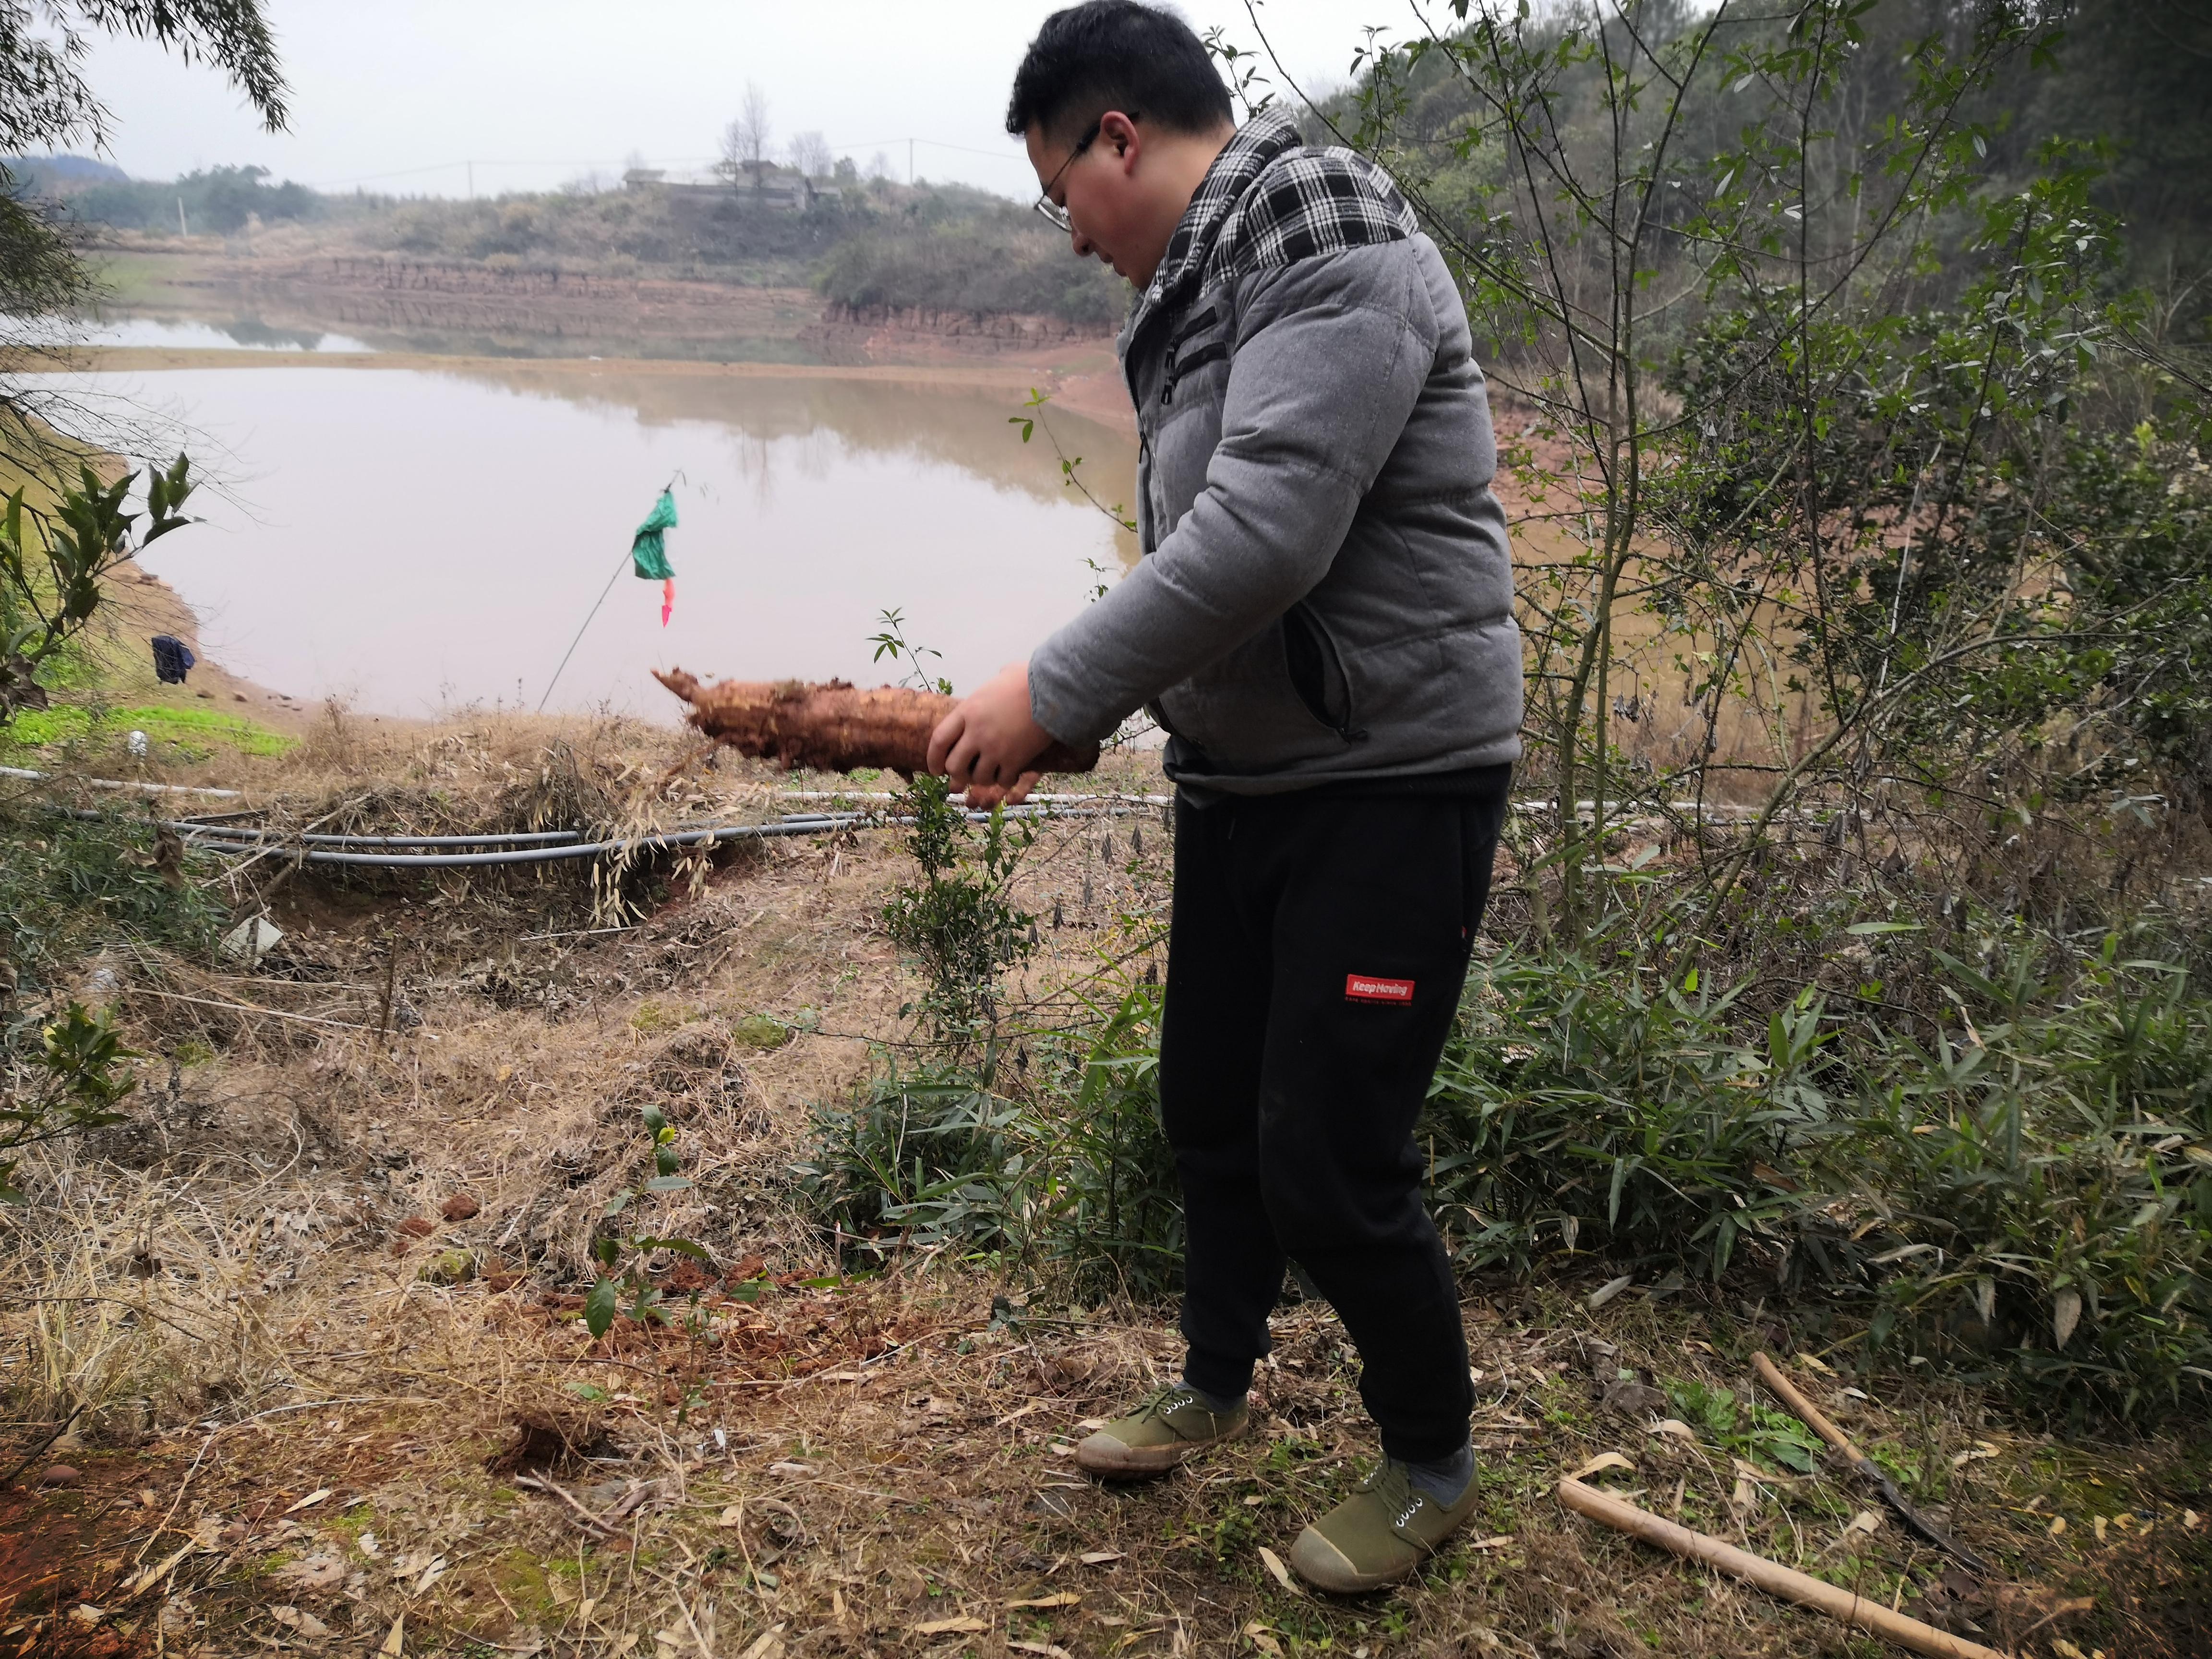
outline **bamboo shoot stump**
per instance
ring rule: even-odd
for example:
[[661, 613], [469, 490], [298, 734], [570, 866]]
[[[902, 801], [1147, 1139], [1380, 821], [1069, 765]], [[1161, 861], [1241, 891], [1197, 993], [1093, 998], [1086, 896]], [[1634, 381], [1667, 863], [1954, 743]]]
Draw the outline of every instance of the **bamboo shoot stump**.
[[[890, 769], [910, 778], [927, 770], [929, 736], [957, 699], [902, 686], [861, 690], [841, 679], [823, 683], [720, 681], [708, 685], [679, 668], [654, 674], [665, 687], [691, 705], [688, 722], [703, 734], [749, 757], [776, 761], [785, 767], [842, 772], [864, 768]], [[1078, 750], [1055, 741], [1031, 763], [1030, 770], [1057, 773], [1087, 773], [1096, 766], [1100, 752], [1095, 745]]]

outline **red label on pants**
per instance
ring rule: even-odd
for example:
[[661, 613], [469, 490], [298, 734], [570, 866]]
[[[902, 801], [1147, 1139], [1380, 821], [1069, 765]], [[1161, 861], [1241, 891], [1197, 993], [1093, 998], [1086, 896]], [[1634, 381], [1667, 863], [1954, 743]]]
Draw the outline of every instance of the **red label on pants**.
[[1410, 980], [1382, 978], [1354, 973], [1347, 975], [1345, 990], [1347, 1000], [1400, 1003], [1409, 1003], [1414, 996], [1415, 982]]

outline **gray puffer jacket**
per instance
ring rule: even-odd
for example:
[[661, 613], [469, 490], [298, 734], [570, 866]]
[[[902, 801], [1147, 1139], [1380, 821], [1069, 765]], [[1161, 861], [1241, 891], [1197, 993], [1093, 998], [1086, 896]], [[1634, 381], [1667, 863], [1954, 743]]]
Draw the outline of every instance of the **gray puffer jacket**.
[[1103, 739], [1141, 705], [1170, 732], [1166, 770], [1176, 781], [1243, 795], [1472, 769], [1518, 757], [1522, 670], [1504, 516], [1490, 489], [1496, 456], [1486, 389], [1450, 271], [1387, 178], [1351, 151], [1305, 149], [1288, 118], [1263, 113], [1238, 132], [1209, 170], [1117, 343], [1139, 423], [1139, 563], [1118, 585], [1044, 643], [1030, 662], [1033, 713], [1048, 732], [1070, 744]]

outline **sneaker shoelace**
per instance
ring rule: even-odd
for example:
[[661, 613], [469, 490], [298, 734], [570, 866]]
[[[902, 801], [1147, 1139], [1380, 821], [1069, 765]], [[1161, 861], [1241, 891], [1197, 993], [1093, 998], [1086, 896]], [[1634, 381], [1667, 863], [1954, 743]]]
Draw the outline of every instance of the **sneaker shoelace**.
[[1196, 1395], [1187, 1385], [1176, 1384], [1162, 1388], [1146, 1398], [1132, 1414], [1134, 1420], [1141, 1422], [1164, 1419], [1186, 1406], [1197, 1403]]
[[1391, 1516], [1394, 1528], [1401, 1529], [1419, 1507], [1426, 1495], [1413, 1486], [1409, 1472], [1402, 1464], [1386, 1455], [1360, 1484], [1359, 1492], [1374, 1493], [1380, 1498]]

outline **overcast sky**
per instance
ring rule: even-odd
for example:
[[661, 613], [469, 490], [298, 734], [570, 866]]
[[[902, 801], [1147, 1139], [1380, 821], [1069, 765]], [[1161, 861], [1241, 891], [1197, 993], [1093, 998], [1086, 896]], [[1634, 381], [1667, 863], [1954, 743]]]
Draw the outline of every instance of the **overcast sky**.
[[[707, 165], [750, 79], [767, 90], [777, 143], [813, 129], [864, 167], [879, 149], [903, 178], [911, 137], [917, 173], [1025, 195], [1035, 189], [1018, 144], [1000, 131], [1011, 76], [1029, 39], [1054, 6], [1041, 0], [847, 0], [809, 5], [779, 0], [268, 0], [293, 95], [290, 132], [266, 136], [217, 73], [184, 67], [147, 44], [106, 41], [92, 53], [88, 76], [115, 118], [110, 158], [136, 177], [162, 179], [203, 166], [252, 162], [314, 186], [460, 196], [473, 184], [477, 194], [547, 188], [592, 170], [616, 173], [632, 153], [671, 167]], [[1413, 27], [1408, 0], [1263, 0], [1259, 17], [1287, 68], [1303, 82], [1341, 84], [1367, 23]], [[1240, 0], [1185, 0], [1181, 11], [1200, 32], [1218, 23], [1242, 46], [1259, 44]]]

